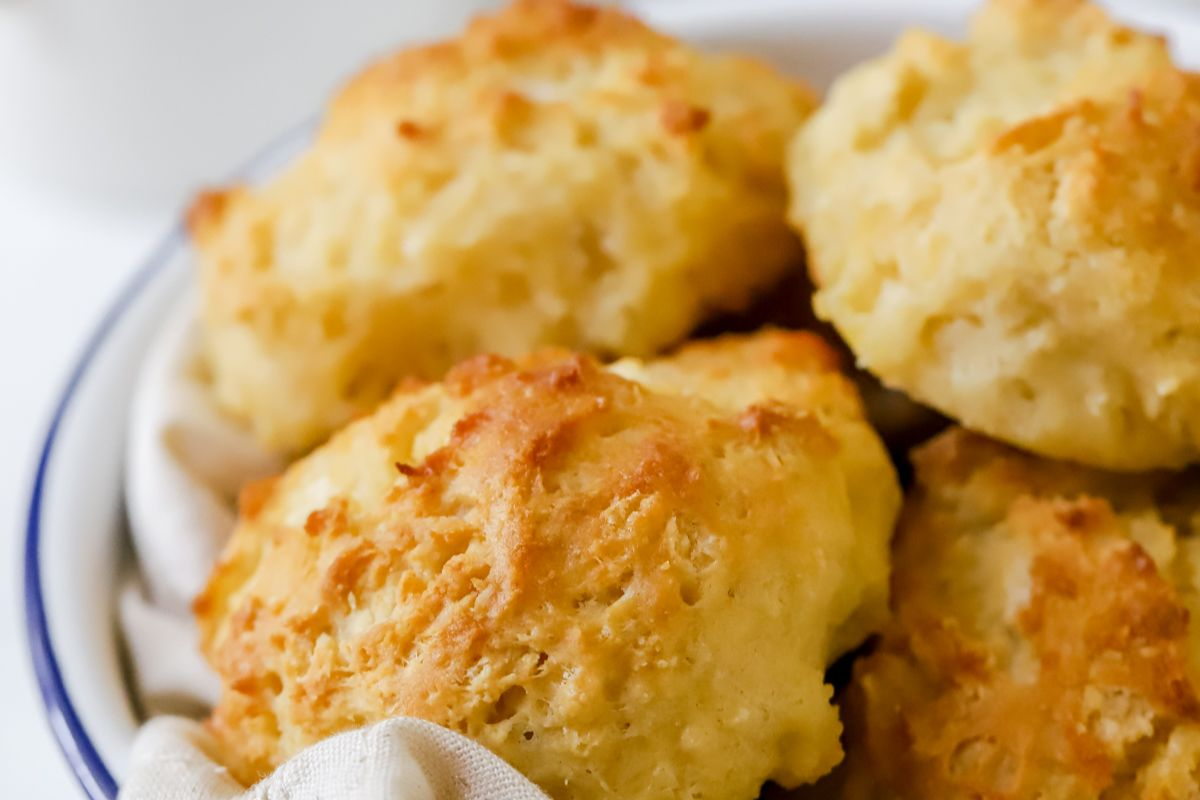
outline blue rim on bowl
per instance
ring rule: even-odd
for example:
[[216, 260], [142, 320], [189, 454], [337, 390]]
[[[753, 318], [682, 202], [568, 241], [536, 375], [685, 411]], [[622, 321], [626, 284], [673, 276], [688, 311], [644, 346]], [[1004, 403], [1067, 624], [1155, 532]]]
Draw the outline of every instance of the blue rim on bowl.
[[[94, 360], [124, 313], [185, 244], [187, 236], [178, 222], [153, 250], [141, 268], [127, 281], [92, 332], [81, 354], [74, 365], [56, 405], [38, 456], [26, 521], [23, 572], [26, 630], [34, 671], [51, 729], [60, 749], [89, 800], [115, 800], [119, 788], [113, 772], [104, 761], [75, 708], [64, 682], [48, 624], [41, 572], [40, 550], [43, 504], [47, 475], [62, 422]], [[287, 160], [315, 130], [315, 120], [310, 119], [291, 128], [264, 147], [240, 169], [234, 172], [233, 180], [254, 182], [261, 179]]]
[[40, 550], [42, 507], [46, 475], [61, 424], [83, 378], [99, 350], [123, 312], [167, 260], [165, 256], [182, 242], [182, 231], [176, 228], [157, 248], [149, 260], [124, 287], [98, 324], [70, 375], [65, 389], [55, 409], [39, 456], [30, 500], [25, 532], [24, 587], [26, 629], [35, 673], [51, 728], [60, 748], [86, 795], [92, 800], [111, 800], [117, 796], [118, 788], [114, 776], [103, 760], [79, 718], [64, 684], [47, 623], [40, 571]]

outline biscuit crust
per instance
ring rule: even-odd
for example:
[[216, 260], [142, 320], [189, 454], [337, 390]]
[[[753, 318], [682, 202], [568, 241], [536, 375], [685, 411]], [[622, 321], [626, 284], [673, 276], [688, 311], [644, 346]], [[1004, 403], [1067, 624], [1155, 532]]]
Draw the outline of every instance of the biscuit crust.
[[847, 798], [1137, 798], [1147, 800], [1194, 798], [1200, 790], [1200, 703], [1197, 699], [1197, 577], [1200, 573], [1200, 475], [1161, 473], [1133, 477], [1045, 461], [955, 428], [915, 452], [917, 483], [903, 510], [893, 557], [894, 620], [886, 627], [876, 651], [858, 663], [844, 700], [847, 756], [836, 795]]
[[389, 56], [360, 74], [333, 100], [311, 150], [266, 187], [236, 186], [197, 198], [188, 222], [200, 264], [206, 339], [219, 399], [270, 445], [301, 451], [376, 403], [403, 377], [439, 378], [452, 364], [483, 351], [519, 356], [538, 346], [561, 345], [606, 356], [649, 355], [680, 340], [707, 315], [742, 308], [799, 260], [800, 244], [785, 222], [785, 144], [816, 102], [810, 90], [749, 59], [703, 55], [615, 10], [576, 5], [564, 0], [519, 0], [502, 11], [475, 21], [458, 39]]
[[[232, 773], [249, 783], [307, 744], [339, 731], [395, 715], [414, 715], [465, 733], [491, 748], [557, 798], [753, 798], [767, 779], [789, 786], [816, 779], [840, 760], [840, 724], [823, 671], [835, 657], [881, 625], [886, 610], [887, 544], [900, 496], [883, 446], [865, 424], [857, 395], [826, 344], [811, 334], [771, 332], [690, 346], [675, 359], [603, 368], [587, 356], [551, 351], [518, 362], [482, 356], [454, 369], [443, 382], [404, 387], [372, 415], [349, 426], [270, 484], [248, 492], [238, 528], [196, 609], [206, 654], [224, 685], [210, 724]], [[734, 363], [741, 385], [729, 382]]]
[[1173, 66], [1164, 40], [1122, 27], [1084, 0], [990, 0], [976, 16], [966, 41], [958, 44], [918, 30], [905, 34], [890, 53], [849, 72], [834, 86], [828, 102], [804, 127], [790, 150], [791, 218], [807, 239], [818, 314], [834, 322], [865, 368], [977, 431], [1049, 456], [1122, 471], [1180, 466], [1200, 459], [1200, 238], [1200, 81]]

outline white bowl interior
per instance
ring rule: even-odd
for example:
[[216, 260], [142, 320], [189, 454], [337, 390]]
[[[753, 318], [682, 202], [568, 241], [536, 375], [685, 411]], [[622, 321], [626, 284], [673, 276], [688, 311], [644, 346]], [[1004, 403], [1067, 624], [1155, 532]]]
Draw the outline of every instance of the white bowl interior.
[[[121, 488], [126, 415], [140, 361], [162, 318], [189, 281], [189, 256], [178, 236], [157, 255], [158, 269], [120, 311], [115, 325], [102, 340], [69, 403], [51, 452], [44, 487], [40, 569], [50, 637], [68, 694], [87, 734], [119, 782], [126, 769], [131, 742], [138, 722], [125, 679], [115, 618], [115, 589], [126, 553]], [[971, 4], [957, 0], [915, 0], [901, 4], [880, 0], [793, 0], [718, 0], [659, 2], [634, 4], [641, 14], [660, 27], [714, 50], [752, 52], [823, 87], [843, 69], [886, 48], [901, 28], [917, 24], [952, 33], [961, 29]], [[1200, 61], [1200, 18], [1167, 2], [1130, 0], [1114, 4], [1118, 13], [1157, 30], [1169, 30], [1177, 53], [1189, 65]], [[274, 146], [250, 171], [249, 177], [271, 174], [303, 145], [303, 131]]]
[[144, 349], [160, 319], [160, 310], [183, 283], [183, 274], [175, 272], [171, 281], [155, 280], [122, 313], [77, 386], [74, 400], [67, 408], [52, 449], [43, 489], [40, 566], [50, 640], [71, 703], [104, 762], [117, 773], [126, 760], [128, 745], [138, 723], [125, 685], [114, 613], [116, 579], [125, 556], [122, 487], [125, 418], [133, 380]]

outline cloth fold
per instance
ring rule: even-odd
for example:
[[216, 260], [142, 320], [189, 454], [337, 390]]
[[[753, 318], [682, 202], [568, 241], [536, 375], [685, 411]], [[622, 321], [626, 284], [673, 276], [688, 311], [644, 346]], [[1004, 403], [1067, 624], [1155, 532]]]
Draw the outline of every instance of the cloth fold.
[[148, 721], [139, 735], [133, 751], [130, 776], [121, 792], [121, 800], [164, 800], [175, 798], [206, 800], [545, 800], [544, 794], [494, 755], [462, 736], [428, 722], [410, 718], [393, 719], [331, 737], [301, 752], [255, 786], [245, 789], [211, 758], [213, 743], [199, 723], [173, 716]]
[[189, 606], [200, 591], [236, 521], [236, 495], [244, 483], [280, 472], [286, 461], [258, 445], [250, 434], [220, 412], [213, 400], [200, 351], [195, 297], [188, 295], [169, 314], [141, 369], [132, 406], [126, 465], [126, 502], [137, 568], [123, 583], [118, 604], [119, 619], [130, 658], [134, 692], [150, 719], [138, 733], [120, 798], [129, 800], [545, 800], [544, 793], [491, 752], [456, 733], [418, 719], [397, 718], [335, 736], [301, 752], [252, 788], [241, 787], [214, 758], [211, 737], [195, 719], [205, 715], [216, 698], [219, 683], [198, 650], [199, 636]]

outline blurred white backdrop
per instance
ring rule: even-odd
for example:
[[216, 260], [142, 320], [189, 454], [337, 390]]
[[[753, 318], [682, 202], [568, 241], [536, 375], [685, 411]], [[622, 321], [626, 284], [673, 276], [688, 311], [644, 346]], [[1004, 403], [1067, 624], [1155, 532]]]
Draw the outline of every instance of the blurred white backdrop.
[[238, 0], [10, 0], [0, 4], [0, 86], [4, 124], [0, 126], [0, 154], [18, 175], [83, 196], [102, 196], [110, 203], [159, 203], [176, 199], [181, 189], [223, 174], [256, 143], [264, 142], [289, 124], [314, 110], [340, 77], [399, 42], [427, 39], [455, 29], [488, 0], [255, 0], [249, 3]]

